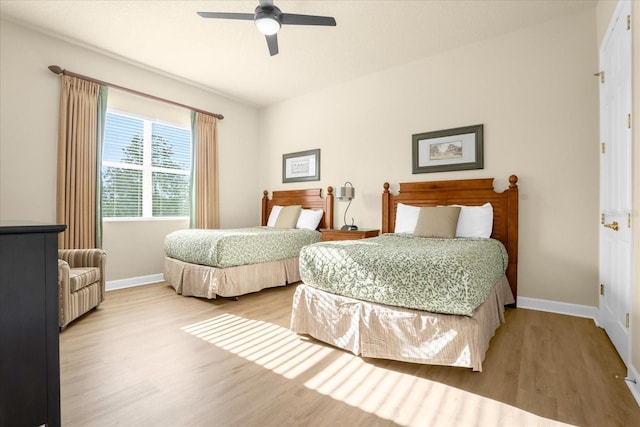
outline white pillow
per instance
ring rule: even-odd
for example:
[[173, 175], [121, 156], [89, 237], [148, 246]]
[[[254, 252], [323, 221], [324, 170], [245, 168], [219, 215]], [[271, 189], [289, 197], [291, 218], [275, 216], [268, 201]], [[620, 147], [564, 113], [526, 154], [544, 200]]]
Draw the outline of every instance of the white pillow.
[[323, 210], [306, 209], [302, 209], [298, 218], [296, 228], [301, 229], [305, 229], [316, 230], [323, 216], [324, 212]]
[[271, 227], [275, 227], [275, 225], [281, 209], [282, 209], [282, 206], [274, 205], [276, 206], [273, 206], [268, 219], [267, 226]]
[[404, 233], [413, 234], [417, 224], [420, 211], [420, 207], [398, 203], [397, 205], [395, 226], [394, 233]]
[[493, 224], [493, 209], [491, 203], [486, 203], [481, 206], [470, 206], [452, 205], [455, 206], [460, 206], [461, 208], [456, 231], [456, 237], [479, 237], [488, 238], [491, 236]]

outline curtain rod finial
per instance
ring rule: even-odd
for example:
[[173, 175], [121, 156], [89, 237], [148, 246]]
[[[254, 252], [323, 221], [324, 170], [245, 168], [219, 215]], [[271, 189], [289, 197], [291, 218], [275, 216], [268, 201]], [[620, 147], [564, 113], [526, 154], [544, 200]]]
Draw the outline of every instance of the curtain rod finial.
[[48, 67], [49, 70], [56, 74], [63, 74], [64, 70], [64, 69], [56, 65], [52, 65]]

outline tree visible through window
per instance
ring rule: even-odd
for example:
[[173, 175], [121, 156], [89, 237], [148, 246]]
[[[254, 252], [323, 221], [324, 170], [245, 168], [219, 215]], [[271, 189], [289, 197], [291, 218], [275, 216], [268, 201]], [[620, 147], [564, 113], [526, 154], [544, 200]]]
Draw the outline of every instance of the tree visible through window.
[[108, 111], [105, 126], [105, 138], [102, 169], [103, 179], [103, 196], [102, 209], [103, 217], [183, 217], [189, 215], [189, 187], [191, 164], [191, 139], [190, 130]]

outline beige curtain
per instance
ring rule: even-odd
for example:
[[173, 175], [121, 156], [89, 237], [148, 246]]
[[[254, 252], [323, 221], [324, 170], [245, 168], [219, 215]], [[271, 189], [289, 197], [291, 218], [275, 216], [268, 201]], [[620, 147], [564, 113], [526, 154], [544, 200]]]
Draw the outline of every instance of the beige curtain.
[[59, 237], [59, 249], [78, 248], [95, 248], [96, 178], [96, 151], [99, 85], [95, 83], [65, 75], [61, 77], [61, 86], [58, 139], [57, 180], [57, 201], [56, 218], [58, 223], [67, 224], [67, 229]]
[[194, 112], [192, 116], [192, 127], [195, 131], [193, 138], [193, 155], [192, 180], [193, 186], [192, 191], [191, 228], [219, 229], [219, 208], [218, 185], [217, 154], [217, 119], [210, 115]]

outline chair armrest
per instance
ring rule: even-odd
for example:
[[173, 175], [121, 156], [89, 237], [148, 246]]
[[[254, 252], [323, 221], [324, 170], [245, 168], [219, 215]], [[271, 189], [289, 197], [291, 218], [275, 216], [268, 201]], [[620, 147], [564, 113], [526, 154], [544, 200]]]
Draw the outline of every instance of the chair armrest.
[[64, 260], [58, 259], [58, 280], [59, 290], [60, 296], [65, 295], [69, 295], [70, 293], [69, 281], [70, 275], [70, 267], [68, 263]]
[[101, 249], [63, 249], [58, 251], [58, 258], [67, 262], [70, 268], [89, 267], [100, 267], [104, 272], [106, 260], [106, 252]]
[[70, 268], [69, 264], [65, 261], [61, 259], [58, 259], [58, 263], [59, 279], [59, 281], [61, 277], [60, 275], [65, 273], [65, 270], [68, 277], [68, 271]]

